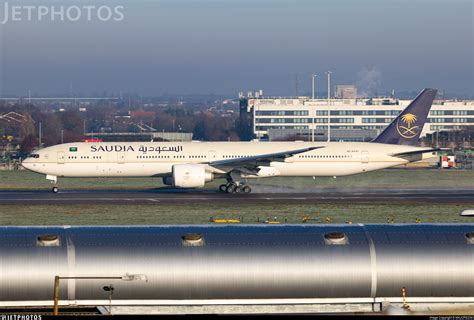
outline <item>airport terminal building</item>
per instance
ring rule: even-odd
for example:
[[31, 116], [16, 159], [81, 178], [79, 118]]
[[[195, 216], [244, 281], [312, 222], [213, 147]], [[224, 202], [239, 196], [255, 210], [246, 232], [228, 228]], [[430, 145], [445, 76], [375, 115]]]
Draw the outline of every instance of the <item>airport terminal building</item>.
[[[294, 136], [302, 137], [310, 142], [314, 136], [314, 141], [327, 140], [328, 123], [330, 123], [330, 135], [332, 141], [365, 141], [370, 140], [379, 134], [411, 101], [391, 98], [347, 99], [312, 99], [307, 97], [291, 98], [243, 97], [241, 94], [241, 115], [247, 113], [246, 117], [251, 123], [254, 136], [258, 139], [279, 140]], [[468, 126], [474, 126], [474, 101], [435, 100], [429, 115], [428, 120], [423, 129], [422, 136], [431, 133], [449, 130], [460, 130]]]

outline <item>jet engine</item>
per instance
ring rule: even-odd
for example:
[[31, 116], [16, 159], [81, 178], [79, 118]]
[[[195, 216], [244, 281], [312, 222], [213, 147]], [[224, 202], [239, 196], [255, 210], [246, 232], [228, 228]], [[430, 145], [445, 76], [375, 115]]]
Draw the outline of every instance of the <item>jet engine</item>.
[[212, 172], [207, 172], [204, 165], [188, 164], [184, 164], [180, 165], [173, 165], [172, 170], [172, 181], [165, 181], [168, 182], [172, 182], [173, 187], [184, 188], [196, 188], [204, 186], [206, 182], [212, 181], [214, 177]]

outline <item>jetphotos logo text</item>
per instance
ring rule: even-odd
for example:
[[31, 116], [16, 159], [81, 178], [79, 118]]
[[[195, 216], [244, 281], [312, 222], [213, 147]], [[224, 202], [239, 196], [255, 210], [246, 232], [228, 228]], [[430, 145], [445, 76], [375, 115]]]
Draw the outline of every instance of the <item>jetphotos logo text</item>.
[[120, 5], [113, 6], [109, 5], [76, 5], [72, 4], [68, 5], [63, 5], [68, 1], [60, 2], [55, 0], [54, 5], [49, 5], [27, 4], [22, 1], [16, 1], [6, 2], [0, 1], [0, 24], [5, 24], [13, 22], [35, 21], [40, 22], [72, 22], [85, 21], [114, 22], [123, 21], [125, 17], [124, 12], [124, 6]]

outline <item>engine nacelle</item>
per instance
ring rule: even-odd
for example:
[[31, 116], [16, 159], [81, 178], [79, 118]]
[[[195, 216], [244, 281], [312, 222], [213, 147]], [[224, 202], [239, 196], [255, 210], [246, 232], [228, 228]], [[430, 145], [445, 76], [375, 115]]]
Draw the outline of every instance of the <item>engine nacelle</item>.
[[183, 188], [193, 188], [204, 187], [205, 183], [213, 180], [213, 174], [206, 171], [204, 165], [188, 164], [184, 164], [180, 165], [173, 165], [172, 170], [172, 182], [174, 187]]

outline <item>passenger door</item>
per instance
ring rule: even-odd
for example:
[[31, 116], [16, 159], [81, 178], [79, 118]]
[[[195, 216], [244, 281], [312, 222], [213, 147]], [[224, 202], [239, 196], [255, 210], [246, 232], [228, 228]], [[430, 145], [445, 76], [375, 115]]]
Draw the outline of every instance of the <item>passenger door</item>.
[[209, 151], [208, 154], [208, 160], [209, 162], [217, 160], [216, 159], [216, 151]]
[[361, 152], [361, 163], [366, 164], [370, 163], [369, 162], [369, 152], [364, 150], [362, 151]]
[[124, 163], [125, 161], [125, 152], [118, 152], [117, 155], [117, 162], [120, 163]]
[[64, 164], [65, 160], [65, 153], [63, 151], [59, 151], [58, 153], [57, 151], [57, 163], [60, 164]]

